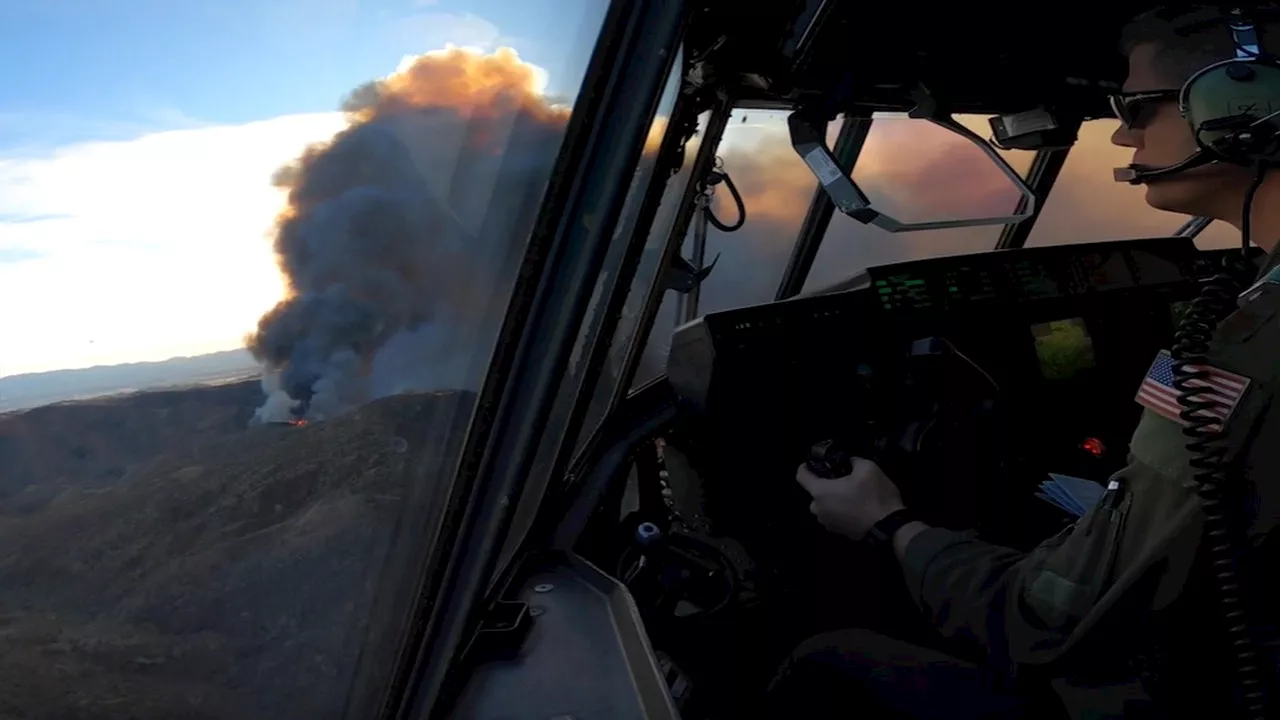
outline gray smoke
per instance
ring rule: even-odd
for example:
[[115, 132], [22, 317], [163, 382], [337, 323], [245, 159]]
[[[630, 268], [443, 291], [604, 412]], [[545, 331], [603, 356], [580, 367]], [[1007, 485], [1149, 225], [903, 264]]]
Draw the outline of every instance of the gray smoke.
[[562, 135], [566, 115], [532, 91], [532, 69], [507, 51], [483, 56], [459, 49], [426, 55], [388, 80], [360, 87], [344, 104], [352, 124], [329, 142], [314, 147], [275, 175], [275, 184], [288, 190], [288, 207], [279, 220], [274, 244], [292, 293], [263, 316], [246, 345], [265, 368], [264, 387], [269, 397], [255, 420], [321, 419], [373, 399], [402, 391], [475, 388], [488, 358], [493, 338]]

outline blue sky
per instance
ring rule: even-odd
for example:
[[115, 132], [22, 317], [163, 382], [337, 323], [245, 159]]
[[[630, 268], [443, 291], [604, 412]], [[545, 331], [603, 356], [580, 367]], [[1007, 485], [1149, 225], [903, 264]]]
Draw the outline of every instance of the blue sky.
[[[602, 0], [233, 0], [0, 0], [0, 125], [4, 144], [61, 142], [197, 123], [239, 123], [293, 113], [332, 111], [350, 89], [374, 77], [385, 75], [403, 56], [441, 47], [444, 43], [515, 46], [523, 58], [549, 71], [552, 93], [572, 93], [606, 5]], [[551, 16], [568, 22], [562, 28], [549, 25]]]
[[233, 347], [284, 291], [270, 249], [269, 230], [282, 198], [268, 181], [274, 169], [294, 158], [307, 144], [325, 140], [344, 126], [338, 106], [350, 89], [393, 72], [404, 58], [451, 44], [481, 48], [514, 47], [523, 60], [546, 70], [549, 95], [574, 95], [608, 2], [597, 0], [0, 0], [0, 225], [0, 375], [193, 354]]

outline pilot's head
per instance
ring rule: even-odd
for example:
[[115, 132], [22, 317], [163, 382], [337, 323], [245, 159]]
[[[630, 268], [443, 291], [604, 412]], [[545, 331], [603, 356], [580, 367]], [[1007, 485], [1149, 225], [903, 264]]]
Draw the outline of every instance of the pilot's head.
[[[1165, 10], [1148, 13], [1134, 20], [1125, 30], [1121, 45], [1130, 62], [1124, 89], [1122, 123], [1111, 139], [1115, 144], [1134, 149], [1132, 163], [1149, 169], [1170, 166], [1195, 153], [1198, 148], [1189, 124], [1181, 116], [1177, 102], [1178, 91], [1189, 77], [1210, 64], [1235, 57], [1235, 44], [1218, 8], [1203, 7], [1175, 15]], [[1180, 213], [1216, 218], [1238, 226], [1245, 193], [1252, 179], [1251, 169], [1220, 162], [1148, 182], [1146, 200], [1154, 208]], [[1265, 28], [1273, 42], [1280, 42], [1280, 29]], [[1278, 182], [1270, 178], [1268, 185]]]

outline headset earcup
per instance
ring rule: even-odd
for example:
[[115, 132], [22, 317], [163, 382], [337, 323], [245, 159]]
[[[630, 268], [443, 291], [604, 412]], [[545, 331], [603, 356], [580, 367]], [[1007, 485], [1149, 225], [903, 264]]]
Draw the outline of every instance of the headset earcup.
[[1257, 160], [1258, 149], [1268, 145], [1280, 129], [1280, 123], [1263, 119], [1280, 110], [1280, 67], [1270, 62], [1249, 59], [1226, 61], [1209, 66], [1192, 76], [1182, 88], [1179, 101], [1180, 109], [1201, 148], [1231, 162], [1249, 164]]

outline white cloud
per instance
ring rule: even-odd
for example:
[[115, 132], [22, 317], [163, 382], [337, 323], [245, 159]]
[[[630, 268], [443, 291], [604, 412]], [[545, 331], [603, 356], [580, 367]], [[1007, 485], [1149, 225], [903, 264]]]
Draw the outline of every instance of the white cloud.
[[171, 108], [161, 106], [150, 108], [135, 106], [128, 116], [108, 119], [87, 117], [65, 112], [0, 112], [0, 158], [10, 155], [47, 153], [68, 142], [92, 140], [127, 140], [158, 130], [193, 129], [209, 125]]
[[153, 133], [128, 141], [87, 143], [65, 146], [39, 156], [0, 158], [0, 376], [59, 367], [75, 367], [200, 353], [234, 346], [283, 292], [268, 233], [284, 198], [270, 183], [271, 174], [310, 143], [326, 139], [345, 126], [341, 113], [325, 113], [282, 117], [248, 124]]

